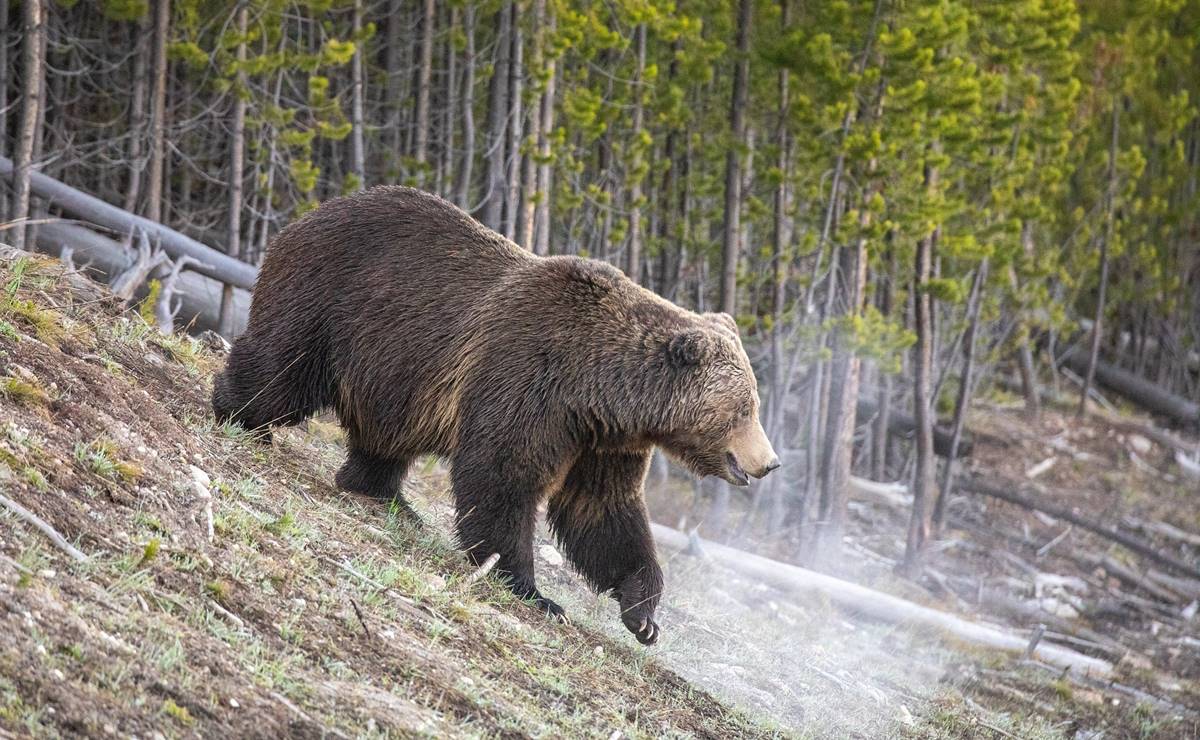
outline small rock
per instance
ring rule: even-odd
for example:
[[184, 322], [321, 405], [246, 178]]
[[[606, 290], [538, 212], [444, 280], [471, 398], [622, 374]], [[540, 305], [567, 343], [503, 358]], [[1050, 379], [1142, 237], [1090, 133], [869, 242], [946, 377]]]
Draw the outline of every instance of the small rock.
[[38, 576], [42, 578], [47, 580], [55, 578], [57, 574], [54, 569], [43, 569], [38, 572]]
[[52, 669], [51, 674], [52, 678], [59, 682], [62, 682], [66, 680], [64, 673], [59, 669]]
[[551, 545], [546, 544], [539, 547], [539, 556], [550, 565], [554, 567], [559, 567], [563, 565], [564, 560], [561, 554]]
[[1134, 451], [1140, 455], [1145, 455], [1152, 451], [1152, 442], [1144, 436], [1137, 434], [1131, 434], [1128, 438], [1128, 444]]
[[470, 687], [475, 685], [475, 681], [469, 677], [465, 676], [460, 677], [460, 682], [465, 685]]
[[395, 639], [397, 635], [396, 630], [389, 628], [379, 630], [378, 634], [381, 639], [390, 641]]
[[235, 708], [235, 709], [240, 707], [239, 703], [235, 698], [230, 698], [228, 703], [230, 707]]
[[902, 704], [898, 706], [897, 717], [898, 721], [905, 725], [910, 727], [915, 725], [915, 720], [910, 711], [905, 705]]
[[597, 645], [593, 650], [593, 655], [599, 658], [603, 657], [605, 652], [603, 646]]
[[445, 590], [447, 584], [444, 578], [436, 574], [430, 574], [426, 576], [425, 581], [430, 588], [435, 591], [441, 591]]

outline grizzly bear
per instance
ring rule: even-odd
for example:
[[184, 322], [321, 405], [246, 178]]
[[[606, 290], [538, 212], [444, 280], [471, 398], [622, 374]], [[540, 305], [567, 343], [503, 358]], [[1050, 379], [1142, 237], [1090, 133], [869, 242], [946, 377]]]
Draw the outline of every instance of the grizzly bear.
[[641, 489], [656, 445], [699, 476], [717, 476], [739, 486], [778, 467], [777, 457], [759, 423], [756, 381], [733, 320], [726, 314], [695, 314], [663, 300], [603, 262], [567, 256], [536, 257], [433, 194], [386, 185], [327, 202], [280, 232], [269, 247], [253, 296], [247, 330], [237, 341], [212, 393], [215, 416], [254, 429], [296, 424], [322, 409], [334, 409], [347, 433], [348, 458], [335, 477], [340, 489], [404, 502], [400, 485], [416, 457], [430, 453], [449, 461], [459, 543], [474, 563], [499, 553], [498, 569], [514, 593], [562, 619], [562, 608], [539, 593], [534, 580], [533, 537], [538, 506], [546, 500], [550, 526], [569, 560], [597, 592], [609, 592], [619, 602], [623, 624], [645, 644], [659, 636], [654, 616], [663, 585]]

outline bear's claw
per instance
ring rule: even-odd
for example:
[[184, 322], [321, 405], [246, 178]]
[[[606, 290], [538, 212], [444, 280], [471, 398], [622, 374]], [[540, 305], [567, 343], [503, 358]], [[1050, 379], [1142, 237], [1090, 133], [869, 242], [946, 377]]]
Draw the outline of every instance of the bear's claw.
[[570, 624], [570, 621], [562, 607], [555, 602], [542, 596], [538, 595], [528, 600], [532, 605], [540, 609], [549, 617], [563, 624]]
[[645, 619], [642, 622], [638, 631], [634, 632], [636, 638], [641, 644], [648, 645], [654, 644], [657, 640], [660, 632], [658, 625], [653, 620]]

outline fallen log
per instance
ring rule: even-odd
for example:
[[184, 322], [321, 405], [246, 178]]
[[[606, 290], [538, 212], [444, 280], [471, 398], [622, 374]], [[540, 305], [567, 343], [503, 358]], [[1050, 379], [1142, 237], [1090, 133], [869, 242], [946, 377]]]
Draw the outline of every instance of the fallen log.
[[[937, 629], [958, 640], [1019, 655], [1025, 652], [1029, 644], [1029, 638], [991, 626], [972, 622], [837, 578], [766, 558], [708, 541], [701, 541], [702, 550], [722, 565], [791, 593], [808, 594], [814, 592], [822, 594], [840, 607], [893, 624], [913, 624]], [[1110, 662], [1082, 654], [1041, 640], [1033, 649], [1033, 655], [1044, 662], [1080, 673], [1107, 677], [1113, 669]], [[689, 545], [689, 535], [656, 523], [651, 523], [652, 531], [658, 542], [677, 550], [686, 550]]]
[[[1032, 511], [1039, 511], [1092, 532], [1123, 546], [1137, 554], [1154, 561], [1160, 565], [1193, 578], [1200, 578], [1200, 568], [1157, 550], [1150, 544], [1134, 536], [1111, 527], [1091, 520], [1065, 507], [1035, 499], [1018, 491], [1020, 487], [1016, 482], [988, 482], [976, 477], [969, 477], [960, 482], [960, 490], [1002, 500]], [[1044, 494], [1044, 489], [1037, 487], [1037, 493]]]
[[[888, 429], [890, 433], [909, 438], [915, 431], [916, 425], [913, 416], [898, 409], [893, 405], [888, 414]], [[948, 456], [953, 436], [950, 431], [941, 426], [934, 426], [934, 453], [942, 457]], [[857, 423], [863, 423], [877, 413], [878, 407], [876, 401], [861, 395], [856, 404]], [[963, 430], [956, 453], [956, 458], [968, 457], [973, 452], [974, 436], [968, 430]]]
[[[173, 258], [188, 256], [203, 264], [197, 271], [221, 282], [248, 290], [253, 288], [258, 271], [254, 266], [236, 259], [161, 224], [133, 214], [38, 172], [31, 172], [30, 186], [33, 193], [48, 202], [51, 207], [57, 208], [75, 217], [123, 234], [138, 230], [148, 235], [152, 242], [157, 242]], [[9, 179], [13, 172], [13, 162], [0, 155], [0, 178]]]
[[[1169, 392], [1143, 378], [1097, 358], [1095, 369], [1095, 378], [1101, 384], [1148, 411], [1167, 417], [1185, 427], [1200, 428], [1200, 405], [1181, 396]], [[1068, 350], [1060, 359], [1061, 364], [1080, 374], [1087, 371], [1088, 354], [1077, 347]]]
[[[120, 243], [77, 224], [62, 222], [53, 222], [38, 226], [36, 247], [40, 252], [61, 258], [64, 249], [68, 249], [77, 268], [97, 280], [106, 283], [129, 264], [129, 254]], [[180, 302], [180, 309], [175, 318], [177, 327], [187, 327], [194, 331], [214, 330], [218, 328], [220, 303], [223, 283], [188, 269], [180, 273], [174, 291]], [[251, 294], [246, 290], [234, 288], [235, 336], [244, 330], [248, 316]], [[139, 290], [138, 297], [146, 295], [144, 286]]]

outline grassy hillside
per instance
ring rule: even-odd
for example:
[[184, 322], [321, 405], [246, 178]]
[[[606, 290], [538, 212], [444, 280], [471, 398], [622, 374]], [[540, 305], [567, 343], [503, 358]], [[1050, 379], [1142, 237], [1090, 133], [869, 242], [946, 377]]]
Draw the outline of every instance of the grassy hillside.
[[[586, 627], [552, 624], [488, 579], [467, 585], [468, 567], [437, 526], [417, 530], [380, 503], [338, 493], [331, 480], [341, 456], [335, 427], [318, 423], [277, 435], [273, 445], [261, 445], [235, 428], [215, 426], [207, 407], [212, 373], [222, 361], [193, 339], [162, 336], [77, 278], [67, 279], [56, 264], [7, 254], [4, 261], [0, 353], [0, 491], [41, 518], [88, 556], [75, 563], [29, 523], [0, 508], [0, 735], [278, 735], [651, 736], [759, 737], [776, 734], [664, 668], [631, 639], [613, 640]], [[211, 479], [211, 499], [198, 495], [193, 466]]]

